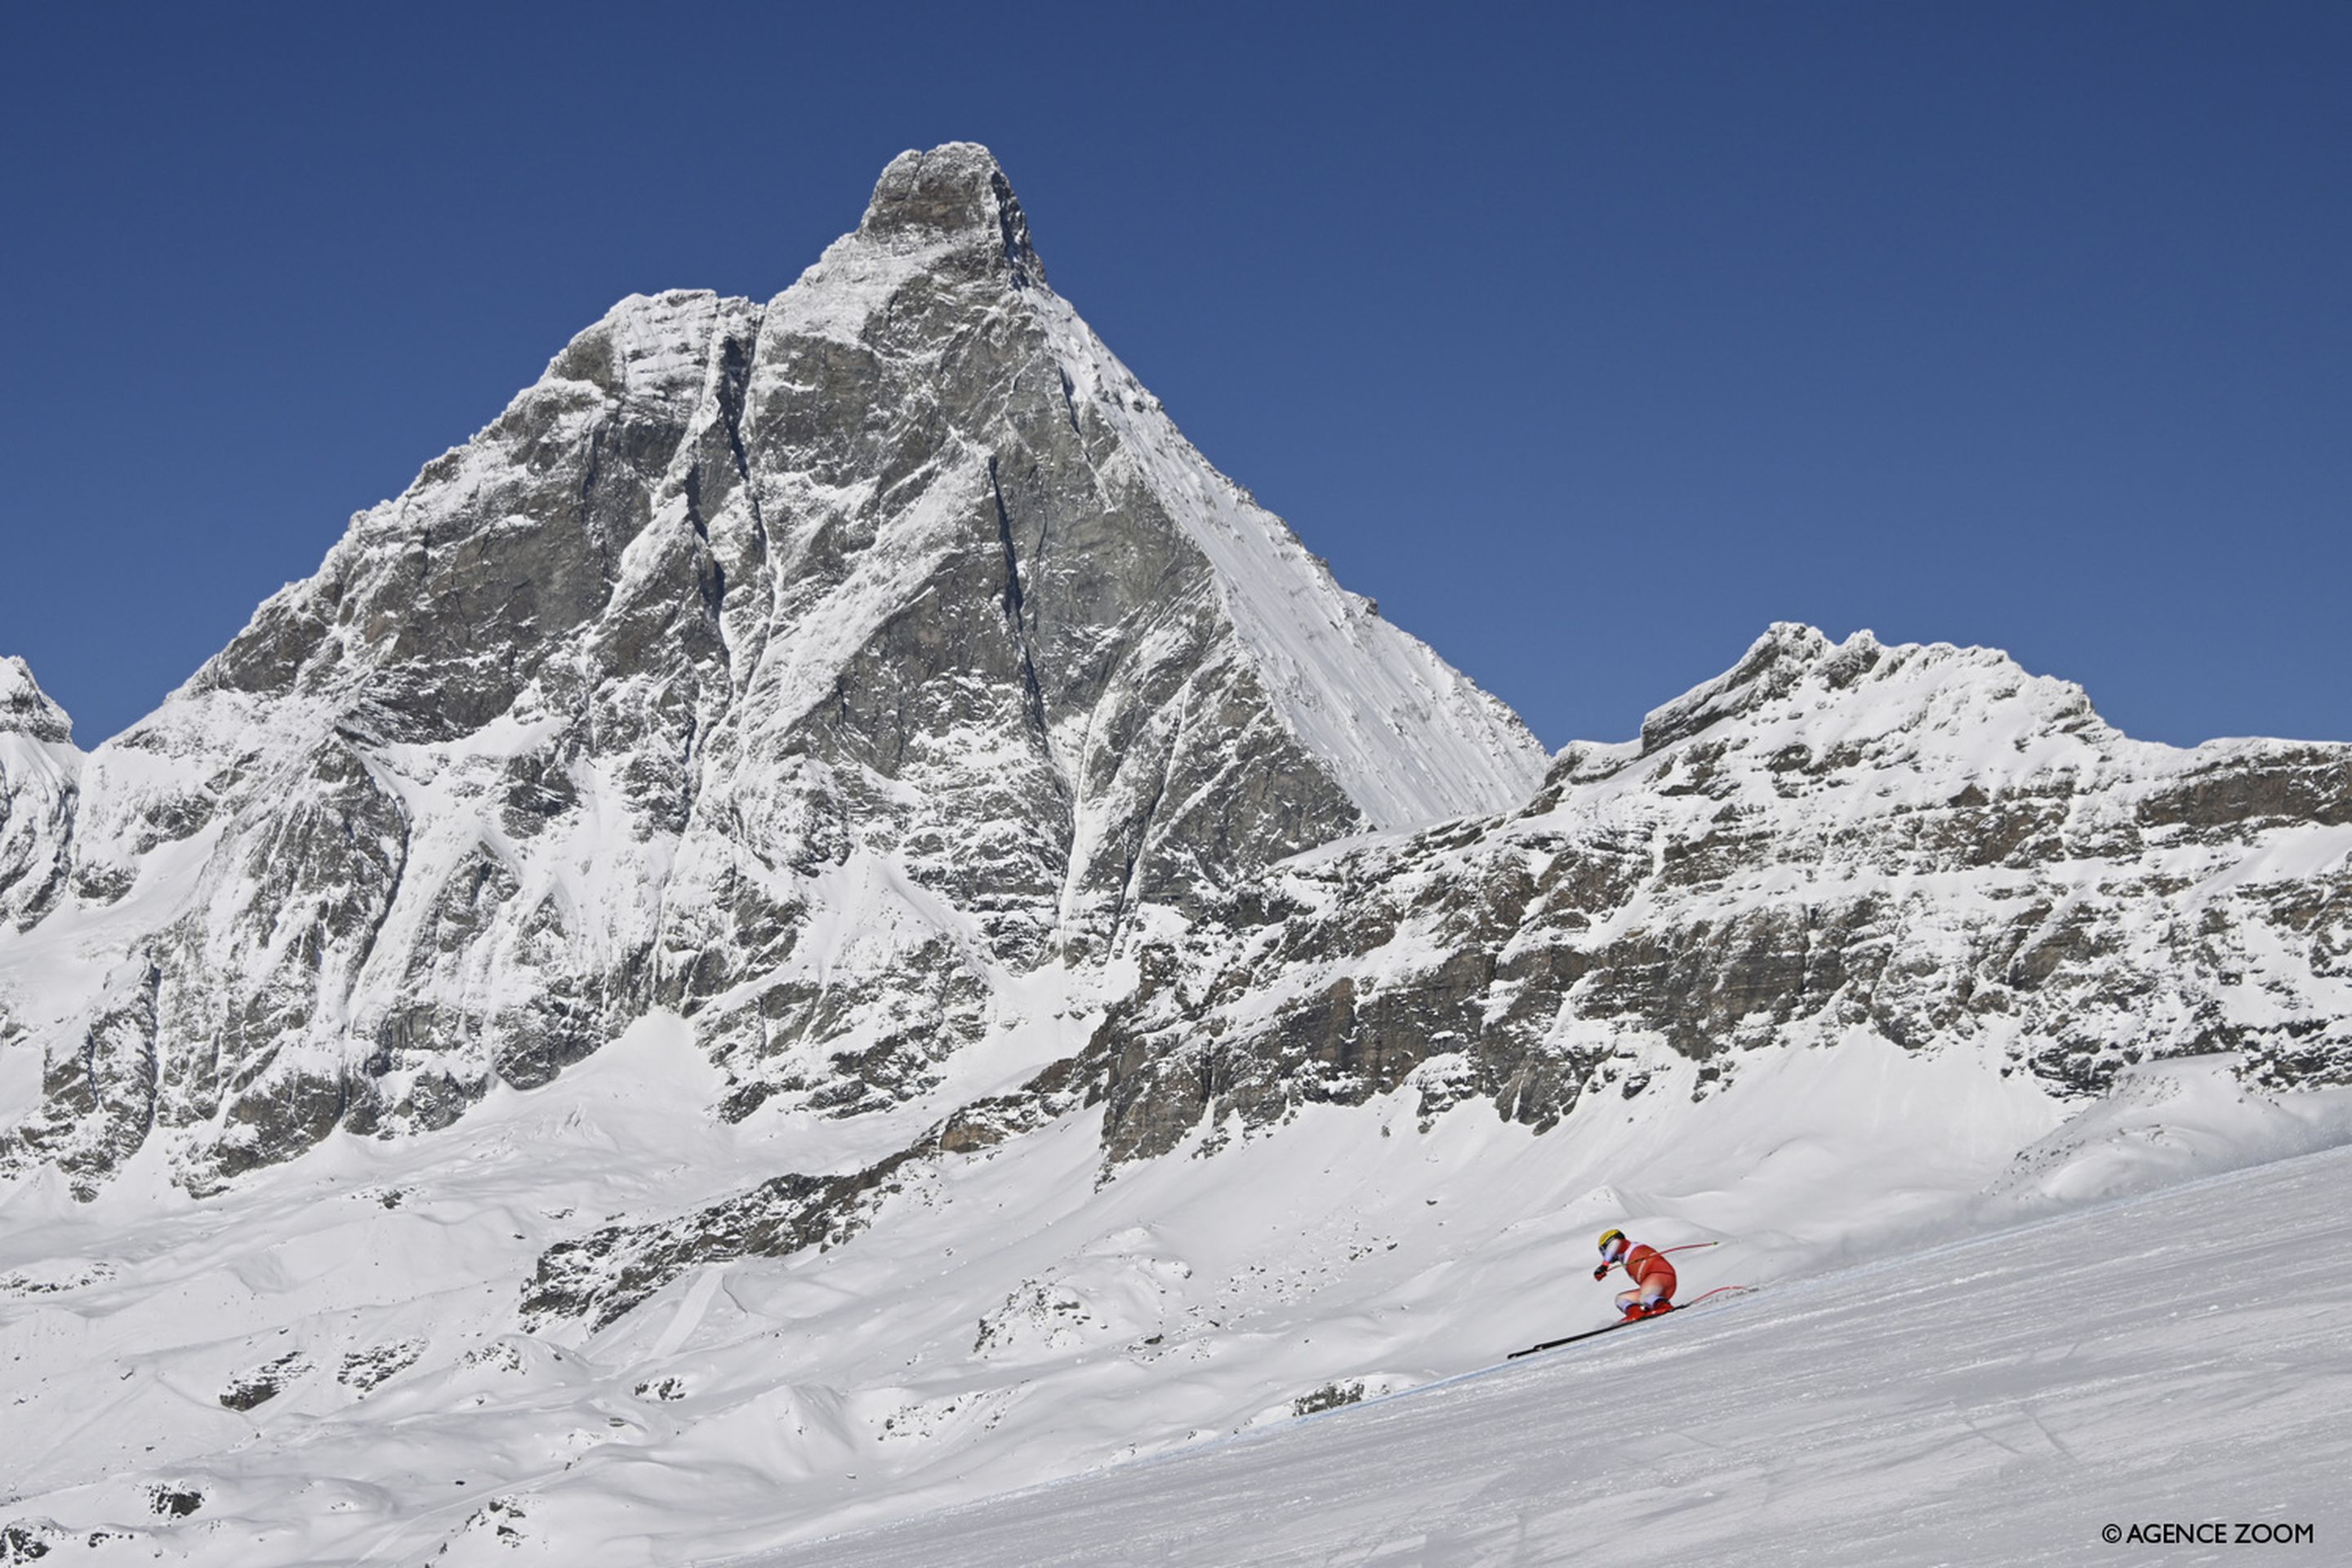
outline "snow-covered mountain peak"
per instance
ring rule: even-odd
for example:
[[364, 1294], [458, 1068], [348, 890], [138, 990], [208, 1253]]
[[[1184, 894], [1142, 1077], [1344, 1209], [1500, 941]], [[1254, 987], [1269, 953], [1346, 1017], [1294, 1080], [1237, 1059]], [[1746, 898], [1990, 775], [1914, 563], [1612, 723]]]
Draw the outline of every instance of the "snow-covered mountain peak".
[[65, 710], [42, 690], [26, 661], [18, 656], [0, 657], [0, 733], [16, 733], [45, 743], [70, 743], [72, 724]]
[[1015, 288], [1045, 282], [1045, 269], [1032, 245], [1026, 220], [1007, 176], [988, 149], [979, 143], [954, 142], [926, 151], [908, 150], [883, 171], [854, 239], [864, 244], [896, 249], [926, 249], [945, 246], [992, 268], [1000, 266]]
[[[1836, 647], [1820, 629], [1799, 623], [1774, 623], [1730, 669], [1651, 711], [1641, 725], [1642, 752], [1647, 755], [1785, 692]], [[1866, 632], [1857, 636], [1874, 648], [1876, 641]]]
[[1775, 623], [1730, 669], [1651, 712], [1643, 721], [1638, 752], [1620, 752], [1621, 761], [1652, 757], [1691, 742], [1741, 749], [1767, 740], [1782, 748], [1801, 742], [1851, 748], [1870, 734], [1912, 733], [1944, 763], [1962, 762], [1954, 746], [1983, 753], [1979, 760], [1998, 772], [2015, 772], [1993, 740], [2044, 763], [2054, 742], [2103, 749], [2124, 740], [2093, 712], [2086, 694], [2074, 683], [2030, 674], [2000, 649], [1944, 644], [1884, 644], [1865, 629], [1839, 643], [1806, 624]]

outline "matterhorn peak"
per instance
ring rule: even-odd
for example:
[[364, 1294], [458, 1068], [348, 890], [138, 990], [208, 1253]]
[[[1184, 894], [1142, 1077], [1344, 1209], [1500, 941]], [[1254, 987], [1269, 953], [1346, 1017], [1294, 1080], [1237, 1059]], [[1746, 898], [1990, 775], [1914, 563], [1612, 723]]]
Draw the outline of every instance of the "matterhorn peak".
[[684, 289], [623, 300], [469, 443], [430, 462], [404, 494], [359, 517], [314, 577], [275, 595], [229, 648], [148, 721], [89, 759], [33, 757], [73, 816], [44, 807], [19, 858], [59, 942], [93, 931], [85, 963], [50, 967], [0, 948], [0, 1005], [25, 990], [36, 1048], [75, 1070], [0, 1150], [0, 1169], [58, 1165], [87, 1194], [155, 1135], [184, 1186], [205, 1193], [341, 1132], [386, 1137], [442, 1128], [499, 1084], [535, 1090], [657, 1010], [677, 1013], [729, 1081], [724, 1110], [890, 1110], [947, 1085], [951, 1058], [985, 1051], [1034, 973], [1076, 966], [1092, 986], [1120, 943], [1191, 917], [1270, 861], [1349, 835], [1510, 808], [1541, 776], [1543, 749], [1507, 710], [1342, 589], [1286, 527], [1213, 468], [1045, 279], [1011, 184], [985, 148], [956, 142], [893, 160], [856, 228], [766, 304]]
[[1045, 283], [1045, 268], [1034, 249], [1023, 209], [1001, 165], [986, 146], [956, 141], [927, 151], [908, 150], [893, 160], [880, 175], [856, 234], [860, 239], [889, 245], [931, 246], [949, 241], [954, 251], [989, 268], [1004, 267], [1014, 288]]
[[1622, 743], [1544, 751], [1507, 709], [1340, 584], [1297, 535], [1213, 466], [1042, 273], [1009, 182], [984, 148], [955, 143], [891, 162], [857, 227], [766, 302], [685, 289], [630, 297], [578, 336], [482, 431], [374, 509], [152, 715], [84, 754], [20, 660], [0, 659], [0, 1562], [80, 1543], [205, 1564], [584, 1557], [611, 1539], [638, 1560], [688, 1563], [742, 1547], [817, 1557], [888, 1513], [1240, 1435], [1259, 1454], [1297, 1417], [1433, 1380], [1559, 1322], [1559, 1237], [1627, 1223], [1725, 1281], [1763, 1283], [2068, 1194], [2349, 1136], [2340, 1101], [2273, 1091], [2352, 1084], [2352, 747], [2225, 741], [2186, 752], [2116, 735], [2074, 689], [1986, 650], [1778, 626]]

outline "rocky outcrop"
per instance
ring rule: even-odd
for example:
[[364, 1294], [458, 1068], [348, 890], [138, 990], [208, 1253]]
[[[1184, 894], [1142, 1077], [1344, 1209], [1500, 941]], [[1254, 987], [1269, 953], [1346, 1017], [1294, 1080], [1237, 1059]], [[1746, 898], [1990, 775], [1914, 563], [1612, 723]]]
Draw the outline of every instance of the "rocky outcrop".
[[646, 1223], [611, 1225], [546, 1251], [524, 1289], [520, 1310], [526, 1327], [577, 1317], [598, 1329], [616, 1321], [690, 1268], [751, 1257], [782, 1258], [845, 1243], [871, 1225], [887, 1199], [931, 1178], [944, 1160], [989, 1149], [1041, 1128], [1088, 1102], [1088, 1091], [1100, 1081], [1099, 1065], [1090, 1054], [1052, 1064], [1014, 1092], [963, 1105], [905, 1148], [859, 1169], [831, 1174], [785, 1173], [745, 1192], [675, 1218]]
[[1210, 467], [1051, 288], [1010, 184], [985, 150], [959, 143], [893, 162], [858, 228], [767, 304], [686, 291], [626, 300], [575, 341], [476, 439], [429, 464], [404, 495], [358, 516], [316, 574], [266, 602], [245, 631], [156, 712], [81, 765], [70, 842], [47, 824], [0, 899], [72, 961], [49, 966], [0, 945], [0, 967], [48, 1062], [45, 1100], [0, 1154], [64, 1167], [85, 1191], [159, 1131], [194, 1191], [298, 1153], [336, 1128], [383, 1135], [444, 1126], [495, 1084], [541, 1085], [657, 1004], [688, 1014], [733, 1079], [723, 1110], [740, 1117], [773, 1100], [853, 1114], [924, 1092], [949, 1057], [982, 1035], [1004, 980], [1045, 963], [1092, 964], [1160, 909], [1180, 919], [1281, 856], [1369, 827], [1398, 828], [1517, 800], [1541, 774], [1542, 752], [1513, 715], [1335, 584], [1284, 526]]
[[74, 747], [68, 716], [43, 692], [21, 658], [0, 658], [0, 929], [29, 926], [53, 907], [64, 890], [79, 792], [81, 753]]

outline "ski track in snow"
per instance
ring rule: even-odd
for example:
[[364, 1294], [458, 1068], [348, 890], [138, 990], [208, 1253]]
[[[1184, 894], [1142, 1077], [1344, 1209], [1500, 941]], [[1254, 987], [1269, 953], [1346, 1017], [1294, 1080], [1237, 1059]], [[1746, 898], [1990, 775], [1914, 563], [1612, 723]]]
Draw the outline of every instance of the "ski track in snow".
[[[1403, 1394], [877, 1531], [728, 1562], [761, 1568], [939, 1568], [958, 1563], [1486, 1564], [1562, 1562], [1784, 1564], [2220, 1563], [2341, 1561], [2352, 1518], [2343, 1482], [2352, 1465], [2343, 1413], [2352, 1405], [2352, 1151], [2332, 1151], [1809, 1279]], [[2104, 1526], [2212, 1521], [2313, 1526], [2309, 1545], [2107, 1545]]]

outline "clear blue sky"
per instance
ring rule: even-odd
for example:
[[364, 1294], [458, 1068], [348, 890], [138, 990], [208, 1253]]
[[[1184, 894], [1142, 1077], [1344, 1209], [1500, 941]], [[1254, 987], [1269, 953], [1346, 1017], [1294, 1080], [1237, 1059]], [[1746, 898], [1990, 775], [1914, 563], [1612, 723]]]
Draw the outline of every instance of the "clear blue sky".
[[689, 285], [768, 297], [856, 220], [875, 174], [898, 150], [965, 137], [992, 144], [1020, 190], [1052, 277], [1215, 461], [1283, 514], [1341, 578], [1518, 708], [1548, 742], [1630, 735], [1643, 710], [1726, 666], [1770, 619], [2010, 647], [2030, 668], [2081, 680], [2110, 720], [2146, 737], [2352, 736], [2352, 5], [2135, 4], [1530, 6], [720, 5], [9, 6], [0, 10], [0, 290], [9, 316], [0, 395], [0, 651], [25, 654], [89, 744], [136, 719], [235, 633], [265, 594], [311, 571], [346, 521], [488, 420], [578, 330], [625, 292]]

